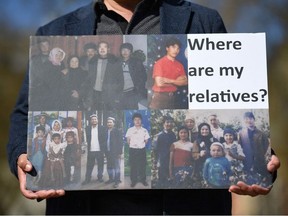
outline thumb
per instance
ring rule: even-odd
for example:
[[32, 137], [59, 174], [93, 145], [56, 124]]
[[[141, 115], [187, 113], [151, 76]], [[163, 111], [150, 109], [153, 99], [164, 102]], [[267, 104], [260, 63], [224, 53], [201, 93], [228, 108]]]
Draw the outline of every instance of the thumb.
[[27, 155], [28, 154], [21, 154], [18, 159], [17, 164], [22, 170], [26, 172], [30, 172], [32, 169], [32, 165], [30, 161], [28, 160]]
[[280, 166], [280, 160], [274, 155], [272, 155], [271, 159], [267, 166], [268, 170], [268, 171], [273, 172], [277, 170]]

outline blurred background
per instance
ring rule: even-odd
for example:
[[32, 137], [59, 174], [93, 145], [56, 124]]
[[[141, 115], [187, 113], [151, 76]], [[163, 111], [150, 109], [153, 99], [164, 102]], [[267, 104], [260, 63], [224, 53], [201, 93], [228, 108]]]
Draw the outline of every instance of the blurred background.
[[[288, 214], [288, 207], [287, 202], [288, 190], [285, 182], [288, 182], [287, 169], [287, 157], [288, 149], [286, 145], [285, 135], [288, 127], [288, 84], [288, 60], [288, 15], [287, 11], [288, 5], [288, 0], [189, 0], [216, 9], [219, 11], [226, 25], [228, 32], [233, 33], [243, 33], [266, 32], [267, 36], [267, 43], [270, 110], [271, 135], [272, 145], [281, 161], [282, 165], [278, 172], [278, 177], [270, 194], [266, 196], [260, 196], [253, 198], [245, 196], [233, 196], [233, 214], [271, 214], [284, 215]], [[34, 35], [38, 27], [54, 19], [83, 5], [87, 4], [92, 0], [51, 0], [47, 1], [31, 0], [0, 0], [0, 27], [1, 31], [0, 38], [0, 99], [1, 107], [0, 118], [2, 122], [0, 125], [0, 135], [2, 143], [0, 148], [0, 166], [2, 171], [0, 174], [0, 214], [44, 214], [45, 202], [38, 203], [24, 198], [20, 193], [17, 179], [10, 173], [7, 162], [6, 151], [6, 145], [8, 141], [9, 117], [15, 103], [27, 66], [29, 50], [29, 36]]]

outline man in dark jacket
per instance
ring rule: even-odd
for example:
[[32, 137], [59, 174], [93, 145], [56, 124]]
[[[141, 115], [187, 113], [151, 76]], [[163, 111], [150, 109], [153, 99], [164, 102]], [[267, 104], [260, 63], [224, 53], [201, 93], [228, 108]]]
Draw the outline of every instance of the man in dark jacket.
[[158, 182], [156, 187], [159, 188], [166, 188], [170, 185], [168, 180], [170, 176], [169, 175], [169, 171], [170, 151], [171, 146], [175, 141], [176, 143], [176, 136], [172, 130], [173, 130], [174, 124], [174, 119], [168, 115], [163, 117], [163, 130], [158, 134], [155, 149], [156, 160], [158, 168], [158, 175], [159, 177]]
[[107, 137], [107, 142], [106, 153], [105, 153], [107, 160], [107, 170], [109, 178], [110, 179], [106, 182], [107, 184], [114, 183], [113, 187], [118, 189], [118, 186], [121, 182], [120, 178], [121, 160], [121, 156], [123, 152], [123, 138], [121, 132], [116, 128], [115, 127], [115, 118], [111, 117], [107, 117], [107, 132], [106, 130]]
[[87, 90], [83, 90], [83, 92], [88, 92], [84, 100], [88, 110], [100, 110], [111, 110], [119, 108], [119, 98], [123, 89], [124, 82], [123, 78], [123, 74], [121, 72], [121, 66], [120, 62], [116, 57], [109, 53], [109, 44], [103, 41], [98, 44], [98, 55], [94, 56], [89, 62], [88, 69], [88, 76], [86, 82], [83, 83], [83, 88], [88, 88]]
[[[156, 190], [104, 191], [71, 191], [56, 190], [40, 191], [34, 192], [26, 189], [26, 173], [32, 170], [32, 165], [27, 159], [27, 131], [28, 109], [28, 82], [29, 78], [27, 73], [15, 108], [11, 117], [10, 139], [7, 147], [11, 171], [18, 177], [22, 194], [29, 199], [41, 199], [52, 198], [47, 200], [46, 214], [231, 214], [231, 194], [226, 190]], [[73, 35], [116, 34], [176, 34], [199, 33], [225, 33], [226, 29], [220, 16], [216, 11], [191, 3], [191, 1], [179, 0], [97, 0], [92, 4], [81, 8], [55, 20], [39, 29], [36, 35]], [[229, 191], [253, 196], [269, 193], [270, 189], [265, 189], [258, 186], [248, 186], [243, 183], [230, 187]], [[271, 173], [279, 168], [280, 163], [277, 157], [273, 156], [271, 161], [268, 165], [268, 169]]]
[[245, 128], [244, 126], [239, 133], [239, 137], [238, 141], [242, 148], [245, 156], [243, 163], [245, 172], [251, 173], [249, 172], [261, 174], [262, 176], [267, 178], [268, 173], [265, 164], [267, 154], [270, 150], [268, 137], [260, 130], [255, 126], [255, 115], [251, 112], [245, 112], [244, 115]]
[[147, 90], [145, 87], [147, 76], [143, 63], [141, 60], [131, 56], [133, 52], [133, 45], [130, 43], [123, 43], [120, 48], [120, 51], [122, 63], [122, 68], [124, 79], [124, 86], [122, 95], [120, 101], [121, 107], [124, 111], [124, 109], [138, 109], [138, 104], [141, 99], [147, 99]]
[[94, 114], [90, 116], [90, 124], [86, 129], [86, 134], [88, 147], [86, 171], [85, 180], [82, 184], [84, 185], [90, 183], [91, 179], [92, 172], [95, 164], [95, 159], [97, 162], [97, 181], [99, 182], [103, 182], [104, 160], [104, 153], [106, 149], [105, 142], [106, 144], [106, 135], [104, 126], [98, 125], [98, 119], [97, 115]]

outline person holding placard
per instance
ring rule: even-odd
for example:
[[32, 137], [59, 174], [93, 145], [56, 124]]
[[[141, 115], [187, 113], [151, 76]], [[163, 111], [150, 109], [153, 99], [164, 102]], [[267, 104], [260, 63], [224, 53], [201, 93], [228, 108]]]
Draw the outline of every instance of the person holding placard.
[[[11, 117], [10, 139], [7, 148], [9, 162], [11, 171], [18, 177], [22, 194], [29, 199], [47, 199], [46, 214], [53, 214], [231, 214], [232, 202], [230, 193], [226, 190], [212, 190], [176, 191], [163, 190], [127, 191], [83, 191], [45, 190], [34, 192], [26, 188], [26, 174], [31, 171], [32, 165], [27, 159], [26, 151], [28, 106], [28, 83], [29, 77], [27, 73], [15, 108]], [[139, 34], [177, 34], [200, 33], [225, 33], [226, 29], [218, 12], [185, 0], [103, 0], [96, 0], [90, 4], [57, 19], [39, 29], [36, 35], [62, 35]], [[249, 186], [243, 183], [230, 187], [230, 192], [255, 196], [261, 194], [268, 194], [272, 188], [267, 189], [255, 185]], [[279, 168], [280, 163], [277, 157], [273, 156], [267, 167], [270, 172], [274, 172]], [[107, 199], [110, 204], [107, 209]], [[195, 202], [199, 203], [196, 205], [190, 205]], [[176, 200], [175, 197], [184, 197]]]

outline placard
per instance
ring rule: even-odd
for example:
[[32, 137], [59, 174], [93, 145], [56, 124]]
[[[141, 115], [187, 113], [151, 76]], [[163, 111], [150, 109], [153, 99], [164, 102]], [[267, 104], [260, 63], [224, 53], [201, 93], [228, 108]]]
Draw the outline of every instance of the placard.
[[52, 189], [78, 190], [161, 189], [201, 189], [228, 188], [239, 181], [243, 181], [249, 185], [256, 184], [266, 187], [272, 184], [272, 176], [267, 170], [267, 164], [271, 156], [265, 34], [200, 34], [178, 35], [112, 35], [90, 36], [32, 36], [30, 44], [29, 99], [28, 131], [27, 148], [28, 156], [34, 167], [34, 173], [27, 175], [27, 187], [33, 190]]

